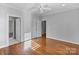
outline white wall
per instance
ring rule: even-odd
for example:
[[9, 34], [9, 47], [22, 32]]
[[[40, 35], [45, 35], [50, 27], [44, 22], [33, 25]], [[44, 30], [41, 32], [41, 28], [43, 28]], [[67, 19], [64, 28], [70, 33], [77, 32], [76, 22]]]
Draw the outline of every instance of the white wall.
[[24, 25], [24, 32], [26, 33], [31, 32], [31, 11], [26, 11], [28, 10], [24, 11], [24, 17], [23, 15], [24, 19], [24, 23], [23, 21]]
[[36, 11], [33, 11], [29, 10], [31, 11], [27, 10], [25, 11], [24, 12], [24, 34], [25, 40], [28, 40], [32, 38], [39, 37], [41, 33], [41, 19], [39, 19], [39, 14], [36, 13]]
[[32, 21], [31, 16], [31, 11], [29, 11], [25, 10], [23, 14], [24, 22], [23, 21], [24, 25], [24, 41], [31, 39], [31, 19]]
[[0, 7], [0, 47], [4, 47], [2, 46], [5, 45], [7, 42], [7, 38], [8, 40], [6, 33], [7, 29], [6, 28], [7, 24], [6, 26], [6, 19], [5, 14], [6, 12], [4, 11], [6, 10]]
[[31, 32], [32, 38], [34, 38], [42, 36], [41, 35], [41, 20], [39, 16], [39, 14], [33, 13], [32, 16], [32, 20], [31, 25], [32, 23], [31, 28], [32, 34]]
[[53, 14], [46, 16], [47, 18], [47, 30], [46, 28], [47, 33], [47, 37], [50, 38], [59, 40], [66, 41], [74, 43], [78, 44], [77, 43], [79, 44], [79, 9], [75, 9], [73, 10], [67, 11], [59, 13]]
[[[8, 20], [9, 22], [9, 17], [7, 16], [19, 16], [23, 17], [22, 12], [18, 10], [11, 8], [0, 5], [0, 48], [7, 46], [8, 46], [9, 42], [9, 34], [8, 36], [9, 32], [9, 25]], [[23, 18], [20, 19], [22, 19], [21, 22], [21, 28], [22, 26], [21, 31], [21, 38], [23, 41]]]

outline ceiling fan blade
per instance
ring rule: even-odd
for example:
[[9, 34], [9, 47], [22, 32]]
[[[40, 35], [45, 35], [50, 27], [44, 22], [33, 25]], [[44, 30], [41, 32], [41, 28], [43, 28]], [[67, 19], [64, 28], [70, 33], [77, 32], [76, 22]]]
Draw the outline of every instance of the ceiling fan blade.
[[33, 10], [41, 8], [40, 7], [40, 5], [39, 4], [35, 4], [30, 8], [29, 9], [29, 10]]
[[42, 9], [51, 10], [51, 8], [50, 8], [44, 8]]

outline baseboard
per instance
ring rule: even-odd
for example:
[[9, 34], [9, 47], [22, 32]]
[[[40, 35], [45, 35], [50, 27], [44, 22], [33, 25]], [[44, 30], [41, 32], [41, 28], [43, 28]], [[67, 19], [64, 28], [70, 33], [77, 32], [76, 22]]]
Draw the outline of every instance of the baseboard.
[[[59, 38], [49, 37], [45, 37], [50, 39], [53, 40], [51, 39], [61, 41], [69, 43], [75, 44], [79, 45], [79, 43], [77, 42], [67, 41], [65, 38], [64, 40]], [[41, 37], [33, 37], [35, 38], [31, 38], [34, 39], [39, 38]]]
[[58, 38], [48, 37], [46, 38], [53, 39], [61, 41], [70, 43], [79, 45], [79, 43], [77, 42], [68, 41], [64, 39], [65, 40]]
[[2, 45], [1, 47], [0, 45], [0, 49], [3, 48], [10, 46], [8, 45]]
[[0, 46], [0, 50], [2, 48], [4, 48], [17, 44], [24, 42], [26, 41], [21, 41], [23, 42], [20, 42], [13, 44], [4, 45]]

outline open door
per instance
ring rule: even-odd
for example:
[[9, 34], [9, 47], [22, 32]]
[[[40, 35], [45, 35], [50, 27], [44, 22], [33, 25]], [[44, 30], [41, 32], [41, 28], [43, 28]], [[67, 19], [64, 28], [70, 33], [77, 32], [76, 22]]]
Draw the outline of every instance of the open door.
[[20, 42], [21, 40], [21, 22], [20, 18], [17, 18], [16, 21], [15, 25], [16, 24], [15, 28], [16, 26], [16, 31], [14, 32], [16, 32], [15, 36], [16, 34], [16, 40]]
[[9, 19], [9, 44], [11, 45], [21, 42], [21, 21], [20, 17], [16, 17], [10, 16]]

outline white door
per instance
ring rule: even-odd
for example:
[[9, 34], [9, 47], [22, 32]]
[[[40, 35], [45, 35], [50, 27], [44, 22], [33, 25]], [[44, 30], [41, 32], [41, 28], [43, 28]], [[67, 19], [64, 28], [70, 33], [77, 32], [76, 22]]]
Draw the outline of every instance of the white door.
[[16, 20], [16, 39], [17, 41], [21, 41], [21, 23], [19, 18], [17, 19]]

